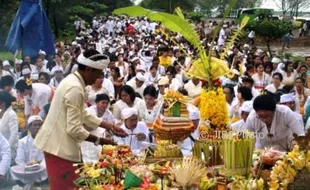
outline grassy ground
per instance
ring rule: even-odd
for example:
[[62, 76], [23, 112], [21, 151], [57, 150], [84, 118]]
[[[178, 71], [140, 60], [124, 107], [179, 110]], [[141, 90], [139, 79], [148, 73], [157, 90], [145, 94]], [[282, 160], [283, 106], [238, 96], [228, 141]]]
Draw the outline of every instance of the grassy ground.
[[8, 52], [0, 52], [0, 60], [3, 60], [1, 61], [6, 60], [14, 60], [14, 55], [12, 53]]

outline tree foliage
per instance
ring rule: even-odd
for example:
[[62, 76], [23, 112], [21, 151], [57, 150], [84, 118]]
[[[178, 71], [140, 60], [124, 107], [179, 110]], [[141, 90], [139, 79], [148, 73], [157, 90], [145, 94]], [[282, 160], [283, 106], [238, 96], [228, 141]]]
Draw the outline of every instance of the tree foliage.
[[255, 33], [255, 35], [261, 37], [265, 42], [267, 46], [268, 50], [271, 56], [270, 46], [270, 43], [273, 41], [281, 38], [288, 33], [292, 31], [293, 27], [293, 24], [288, 20], [283, 19], [283, 20], [273, 20], [269, 11], [261, 10], [256, 12], [256, 19], [251, 22], [250, 22], [248, 26], [249, 30], [253, 30]]
[[143, 0], [140, 4], [142, 7], [153, 10], [157, 10], [165, 12], [173, 13], [175, 9], [175, 8], [180, 7], [182, 10], [187, 11], [193, 11], [194, 8], [197, 0]]

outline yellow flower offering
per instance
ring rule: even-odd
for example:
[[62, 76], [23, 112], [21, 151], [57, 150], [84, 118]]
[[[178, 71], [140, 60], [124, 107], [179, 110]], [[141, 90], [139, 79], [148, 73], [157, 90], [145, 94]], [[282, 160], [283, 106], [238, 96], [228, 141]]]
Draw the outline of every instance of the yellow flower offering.
[[212, 127], [213, 126], [217, 128], [215, 129], [221, 130], [225, 130], [228, 122], [229, 122], [229, 120], [227, 106], [225, 95], [222, 88], [218, 88], [215, 90], [210, 91], [204, 90], [203, 90], [200, 96], [201, 97], [200, 104], [200, 115], [202, 120], [209, 120]]

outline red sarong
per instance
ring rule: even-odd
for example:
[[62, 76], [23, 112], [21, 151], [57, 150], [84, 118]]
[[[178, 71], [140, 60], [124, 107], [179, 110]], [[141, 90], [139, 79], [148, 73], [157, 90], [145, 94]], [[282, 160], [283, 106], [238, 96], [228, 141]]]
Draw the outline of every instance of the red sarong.
[[73, 182], [75, 180], [79, 177], [75, 172], [76, 168], [73, 167], [74, 162], [66, 160], [51, 154], [44, 152], [47, 170], [50, 189], [51, 190], [71, 190], [76, 189], [76, 187]]

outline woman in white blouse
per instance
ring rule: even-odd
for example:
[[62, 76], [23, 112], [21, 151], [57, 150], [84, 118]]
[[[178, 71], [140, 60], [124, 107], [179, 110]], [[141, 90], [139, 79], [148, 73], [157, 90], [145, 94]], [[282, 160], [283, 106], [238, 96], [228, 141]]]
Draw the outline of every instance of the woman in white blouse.
[[95, 101], [97, 93], [98, 94], [105, 94], [109, 95], [109, 93], [107, 89], [102, 86], [103, 79], [103, 75], [102, 77], [97, 79], [94, 84], [93, 84], [90, 86], [86, 86], [86, 92], [88, 96], [87, 104], [88, 106], [92, 106], [96, 104]]
[[162, 104], [163, 103], [157, 100], [156, 101], [157, 93], [156, 88], [153, 86], [147, 86], [145, 89], [143, 94], [144, 98], [145, 105], [146, 107], [145, 118], [144, 118], [146, 123], [153, 123], [160, 111], [160, 109]]
[[255, 65], [256, 73], [252, 75], [252, 79], [254, 80], [254, 85], [255, 89], [256, 89], [260, 91], [264, 89], [265, 87], [271, 83], [271, 77], [267, 74], [264, 72], [264, 67], [262, 63], [260, 62]]
[[116, 121], [117, 119], [120, 124], [121, 118], [121, 111], [125, 108], [136, 108], [138, 111], [139, 120], [144, 119], [146, 108], [143, 100], [137, 97], [136, 98], [136, 94], [134, 90], [131, 86], [127, 85], [124, 85], [120, 90], [120, 99], [114, 104], [113, 111], [113, 116], [114, 114]]
[[281, 73], [274, 73], [272, 77], [273, 78], [272, 83], [273, 84], [268, 84], [270, 85], [266, 86], [265, 90], [266, 90], [270, 92], [274, 93], [278, 90], [283, 88], [285, 86], [282, 84], [281, 83], [283, 79], [283, 77]]
[[294, 69], [293, 67], [293, 63], [289, 61], [287, 61], [284, 66], [283, 71], [280, 73], [283, 75], [283, 79], [282, 84], [285, 85], [293, 86], [295, 81], [297, 77], [297, 73]]
[[16, 152], [18, 147], [18, 121], [16, 112], [12, 109], [12, 105], [11, 107], [12, 102], [16, 101], [15, 97], [12, 96], [12, 95], [5, 91], [1, 91], [0, 94], [0, 110], [1, 108], [0, 117], [0, 132], [8, 141], [10, 146], [11, 152], [12, 160], [14, 160], [16, 156]]

